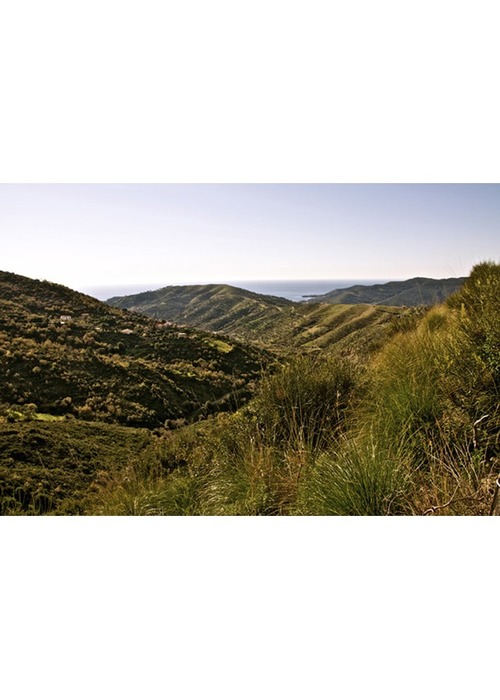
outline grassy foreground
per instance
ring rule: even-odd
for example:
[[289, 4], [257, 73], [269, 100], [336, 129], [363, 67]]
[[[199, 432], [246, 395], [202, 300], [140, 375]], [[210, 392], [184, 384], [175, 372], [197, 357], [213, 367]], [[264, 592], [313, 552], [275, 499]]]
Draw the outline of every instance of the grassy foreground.
[[159, 441], [156, 460], [131, 464], [127, 470], [115, 470], [93, 493], [85, 508], [92, 514], [185, 515], [488, 515], [492, 510], [496, 481], [500, 468], [499, 441], [500, 335], [499, 310], [500, 288], [500, 266], [490, 262], [476, 266], [460, 291], [391, 338], [369, 363], [360, 364], [355, 357], [298, 357], [261, 383], [255, 400], [234, 415], [224, 414], [164, 435]]

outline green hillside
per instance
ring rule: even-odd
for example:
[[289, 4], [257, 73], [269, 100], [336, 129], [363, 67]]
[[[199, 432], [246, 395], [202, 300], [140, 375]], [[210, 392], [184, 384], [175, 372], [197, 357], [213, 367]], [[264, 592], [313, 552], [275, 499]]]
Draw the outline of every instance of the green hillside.
[[229, 285], [217, 284], [203, 285], [169, 286], [158, 290], [109, 299], [107, 303], [113, 306], [140, 312], [157, 319], [166, 319], [178, 323], [213, 331], [252, 336], [253, 330], [264, 331], [269, 330], [281, 317], [284, 311], [288, 311], [294, 308], [294, 303], [284, 298], [262, 295]]
[[171, 473], [149, 481], [117, 479], [98, 494], [89, 511], [102, 514], [295, 515], [500, 515], [500, 265], [488, 261], [475, 267], [459, 292], [394, 333], [377, 352], [359, 363], [359, 357], [329, 353], [297, 354], [278, 372], [263, 378], [252, 401], [237, 413], [221, 415], [202, 424], [189, 426], [169, 435], [164, 458], [175, 467]]
[[251, 385], [270, 358], [268, 354], [226, 338], [188, 328], [162, 324], [140, 315], [113, 308], [93, 298], [56, 284], [36, 280], [0, 271], [0, 405], [4, 414], [12, 420], [28, 411], [55, 416], [68, 415], [89, 420], [102, 420], [134, 426], [159, 427], [167, 420], [188, 419], [223, 409], [234, 408], [249, 397]]
[[297, 303], [281, 298], [261, 295], [228, 285], [194, 285], [190, 286], [174, 286], [140, 294], [109, 299], [108, 303], [113, 306], [143, 313], [151, 317], [189, 325], [197, 328], [224, 333], [239, 340], [281, 351], [301, 349], [307, 351], [332, 348], [348, 348], [365, 349], [379, 344], [398, 320], [413, 312], [385, 306], [305, 303]]
[[466, 278], [433, 279], [429, 278], [418, 277], [403, 281], [396, 281], [383, 284], [369, 285], [356, 285], [348, 288], [336, 290], [314, 297], [314, 302], [320, 302], [348, 304], [380, 304], [392, 306], [428, 306], [441, 303], [462, 286]]
[[[280, 307], [280, 314], [267, 326], [255, 311], [254, 321], [267, 343], [290, 350], [277, 367], [272, 354], [229, 337], [185, 327], [107, 305], [61, 286], [0, 272], [0, 514], [169, 515], [499, 515], [500, 499], [496, 485], [500, 468], [500, 265], [488, 261], [475, 267], [461, 289], [444, 303], [428, 310], [387, 307], [383, 305], [304, 304], [267, 300], [271, 310]], [[239, 291], [219, 290], [228, 299]], [[336, 348], [347, 352], [322, 352]]]
[[47, 421], [25, 419], [12, 423], [0, 420], [0, 515], [23, 514], [82, 514], [85, 509], [85, 499], [102, 484], [106, 484], [113, 474], [120, 473], [123, 479], [132, 468], [136, 471], [145, 465], [159, 463], [155, 456], [157, 439], [148, 430], [131, 428], [108, 424], [75, 420]]

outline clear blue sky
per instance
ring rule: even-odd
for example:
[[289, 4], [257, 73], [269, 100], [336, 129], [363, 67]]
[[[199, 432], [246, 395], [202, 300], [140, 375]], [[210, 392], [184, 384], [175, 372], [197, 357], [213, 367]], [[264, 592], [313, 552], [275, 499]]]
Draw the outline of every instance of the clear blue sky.
[[57, 282], [78, 289], [108, 285], [160, 285], [232, 280], [325, 279], [403, 279], [415, 276], [444, 277], [466, 275], [479, 260], [500, 258], [500, 185], [476, 185], [292, 185], [68, 185], [0, 185], [0, 232], [2, 244], [0, 269]]

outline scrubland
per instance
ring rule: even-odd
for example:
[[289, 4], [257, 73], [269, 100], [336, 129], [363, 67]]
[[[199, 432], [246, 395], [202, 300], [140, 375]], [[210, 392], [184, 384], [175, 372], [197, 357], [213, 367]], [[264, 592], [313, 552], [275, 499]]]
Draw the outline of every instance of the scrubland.
[[499, 317], [500, 266], [490, 261], [476, 266], [462, 288], [441, 305], [432, 307], [423, 316], [413, 315], [368, 359], [345, 347], [341, 353], [295, 355], [274, 372], [264, 375], [251, 402], [233, 414], [223, 413], [157, 437], [154, 451], [120, 469], [109, 470], [90, 495], [85, 507], [87, 513], [117, 515], [487, 515], [495, 512], [494, 499], [500, 467], [499, 443], [500, 329]]

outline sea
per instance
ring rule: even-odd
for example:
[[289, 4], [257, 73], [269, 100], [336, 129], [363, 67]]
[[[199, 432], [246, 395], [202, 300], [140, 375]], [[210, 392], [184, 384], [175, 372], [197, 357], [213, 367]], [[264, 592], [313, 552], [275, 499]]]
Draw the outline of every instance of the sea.
[[[356, 285], [369, 285], [385, 283], [392, 280], [384, 279], [329, 279], [327, 280], [262, 280], [254, 281], [228, 280], [211, 282], [217, 284], [227, 284], [261, 294], [270, 295], [284, 298], [294, 301], [304, 301], [337, 289], [342, 289]], [[169, 285], [164, 283], [143, 283], [145, 284], [100, 286], [82, 288], [81, 291], [101, 300], [106, 300], [115, 296], [125, 296], [159, 289]]]

